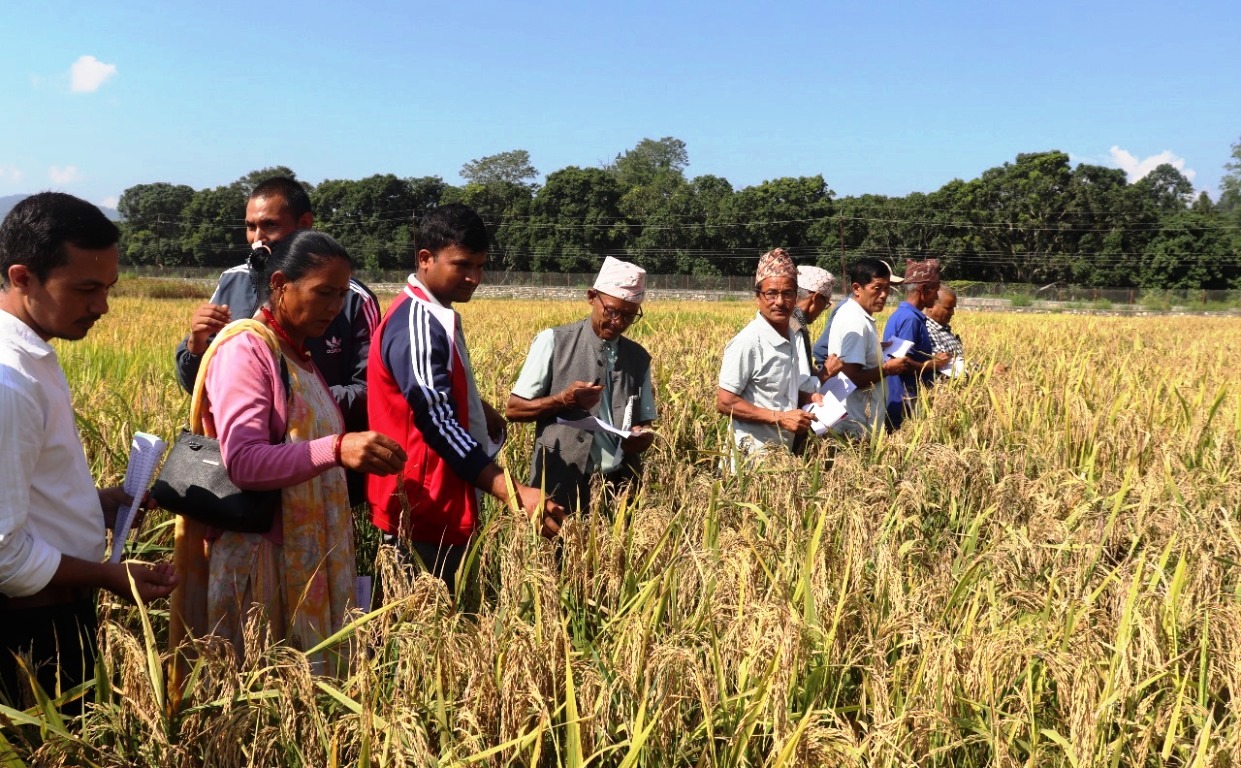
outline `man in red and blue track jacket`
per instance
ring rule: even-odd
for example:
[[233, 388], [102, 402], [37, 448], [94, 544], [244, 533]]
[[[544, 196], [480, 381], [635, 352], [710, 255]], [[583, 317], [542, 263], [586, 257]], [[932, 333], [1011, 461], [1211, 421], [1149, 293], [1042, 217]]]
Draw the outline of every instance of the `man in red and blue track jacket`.
[[[506, 427], [503, 417], [479, 396], [459, 315], [452, 308], [453, 302], [468, 302], [481, 279], [488, 252], [487, 232], [481, 218], [464, 204], [439, 206], [421, 217], [414, 239], [417, 269], [388, 311], [372, 339], [367, 372], [369, 428], [394, 437], [409, 455], [403, 474], [368, 477], [367, 492], [374, 524], [390, 537], [403, 539], [435, 574], [451, 584], [466, 548], [479, 523], [480, 491], [486, 491], [507, 504], [511, 499], [504, 471], [493, 461]], [[517, 484], [514, 501], [529, 515], [540, 514], [544, 535], [555, 535], [564, 510], [534, 488]]]

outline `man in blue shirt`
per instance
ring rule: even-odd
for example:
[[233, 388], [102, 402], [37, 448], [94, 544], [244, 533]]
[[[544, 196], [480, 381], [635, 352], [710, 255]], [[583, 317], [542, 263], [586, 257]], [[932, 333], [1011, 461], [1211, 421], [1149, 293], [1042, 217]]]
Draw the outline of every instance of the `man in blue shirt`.
[[916, 406], [921, 387], [933, 385], [937, 369], [950, 363], [950, 357], [945, 353], [934, 354], [932, 338], [927, 329], [927, 317], [923, 311], [935, 303], [940, 287], [939, 264], [935, 258], [920, 262], [908, 262], [903, 280], [905, 298], [887, 321], [883, 336], [886, 350], [889, 341], [908, 340], [914, 345], [906, 354], [910, 362], [901, 374], [885, 376], [887, 392], [886, 421], [889, 431], [899, 429], [904, 419]]

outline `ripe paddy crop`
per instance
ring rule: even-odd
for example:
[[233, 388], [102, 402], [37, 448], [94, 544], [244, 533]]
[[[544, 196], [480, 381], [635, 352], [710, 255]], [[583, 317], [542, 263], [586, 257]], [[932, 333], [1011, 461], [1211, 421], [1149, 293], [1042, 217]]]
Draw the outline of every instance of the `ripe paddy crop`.
[[[958, 313], [956, 321], [977, 374], [942, 386], [900, 433], [861, 446], [817, 444], [806, 459], [778, 458], [736, 478], [718, 472], [727, 426], [713, 409], [721, 348], [754, 312], [747, 303], [668, 303], [654, 298], [631, 334], [653, 353], [661, 438], [648, 456], [643, 492], [611, 515], [570, 522], [556, 545], [542, 539], [519, 517], [493, 505], [469, 558], [474, 574], [454, 596], [428, 577], [397, 573], [386, 551], [359, 565], [382, 572], [395, 598], [328, 641], [351, 659], [340, 677], [314, 677], [298, 651], [255, 646], [243, 668], [208, 641], [181, 705], [169, 704], [163, 680], [165, 607], [103, 606], [102, 659], [81, 723], [65, 725], [48, 705], [5, 716], [35, 725], [5, 733], [10, 753], [43, 765], [717, 765], [1000, 766], [1235, 765], [1241, 762], [1241, 733], [1233, 700], [1241, 684], [1241, 376], [1241, 322], [1234, 318], [1146, 318]], [[189, 408], [172, 377], [172, 352], [195, 302], [122, 297], [86, 341], [60, 346], [93, 468], [104, 482], [119, 480], [133, 429], [175, 435]], [[584, 314], [584, 302], [477, 301], [461, 308], [483, 396], [502, 404], [537, 330]], [[166, 516], [152, 514], [132, 545], [143, 557], [164, 557], [171, 537]], [[520, 480], [529, 470], [531, 429], [512, 426], [504, 460]]]

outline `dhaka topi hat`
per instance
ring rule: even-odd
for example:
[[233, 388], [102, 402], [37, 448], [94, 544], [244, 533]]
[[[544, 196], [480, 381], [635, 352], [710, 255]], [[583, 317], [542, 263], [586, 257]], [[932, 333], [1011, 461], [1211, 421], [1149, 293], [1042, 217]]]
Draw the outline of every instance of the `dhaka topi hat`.
[[788, 278], [796, 282], [798, 274], [791, 258], [783, 248], [777, 248], [761, 255], [756, 273], [755, 286], [761, 285], [764, 280], [771, 278]]
[[918, 284], [932, 283], [940, 281], [939, 259], [929, 259], [922, 261], [907, 261], [904, 278], [904, 282]]
[[825, 297], [830, 297], [834, 284], [834, 278], [830, 272], [815, 266], [802, 265], [797, 267], [797, 285], [799, 289], [820, 294]]
[[635, 304], [642, 304], [645, 294], [646, 270], [631, 263], [607, 256], [593, 286], [594, 290], [612, 297]]

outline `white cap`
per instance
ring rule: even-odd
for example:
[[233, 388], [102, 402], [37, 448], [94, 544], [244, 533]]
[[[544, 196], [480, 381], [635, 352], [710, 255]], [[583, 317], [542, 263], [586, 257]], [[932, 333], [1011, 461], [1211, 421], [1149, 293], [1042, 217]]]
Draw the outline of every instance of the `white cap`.
[[598, 292], [635, 304], [642, 304], [645, 294], [646, 271], [636, 265], [608, 256], [604, 262], [593, 287]]
[[825, 297], [830, 297], [834, 284], [834, 278], [832, 274], [821, 268], [814, 266], [802, 265], [797, 268], [797, 284], [799, 289], [817, 293]]

